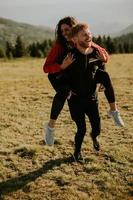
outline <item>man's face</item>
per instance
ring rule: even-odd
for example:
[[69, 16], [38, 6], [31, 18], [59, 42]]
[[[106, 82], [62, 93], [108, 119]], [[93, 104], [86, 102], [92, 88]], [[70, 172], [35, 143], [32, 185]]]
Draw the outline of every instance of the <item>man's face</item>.
[[84, 48], [88, 48], [89, 47], [92, 40], [92, 34], [89, 29], [90, 28], [85, 28], [87, 29], [84, 29], [80, 31], [79, 32], [77, 35], [76, 37], [75, 35], [75, 41], [77, 45], [83, 47]]

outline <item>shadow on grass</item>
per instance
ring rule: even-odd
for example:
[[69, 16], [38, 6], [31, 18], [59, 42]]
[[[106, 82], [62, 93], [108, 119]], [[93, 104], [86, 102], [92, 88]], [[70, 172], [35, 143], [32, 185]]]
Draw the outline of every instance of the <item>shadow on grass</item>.
[[50, 160], [45, 163], [44, 164], [41, 168], [34, 171], [30, 172], [27, 174], [23, 175], [19, 177], [16, 177], [6, 181], [2, 182], [0, 182], [0, 197], [2, 197], [1, 195], [7, 194], [11, 192], [13, 192], [24, 187], [27, 184], [32, 181], [35, 181], [37, 178], [46, 173], [50, 170], [51, 170], [55, 167], [59, 166], [63, 163], [72, 163], [73, 161], [71, 157], [70, 156], [68, 157], [52, 160]]

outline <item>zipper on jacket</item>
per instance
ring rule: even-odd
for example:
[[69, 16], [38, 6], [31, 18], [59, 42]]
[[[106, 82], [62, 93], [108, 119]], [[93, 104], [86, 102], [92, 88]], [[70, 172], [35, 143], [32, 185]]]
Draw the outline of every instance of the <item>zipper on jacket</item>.
[[87, 55], [85, 55], [85, 69], [87, 69]]

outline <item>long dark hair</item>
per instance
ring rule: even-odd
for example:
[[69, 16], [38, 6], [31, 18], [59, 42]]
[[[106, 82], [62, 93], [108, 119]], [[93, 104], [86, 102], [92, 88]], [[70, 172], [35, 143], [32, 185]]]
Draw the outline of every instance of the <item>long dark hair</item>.
[[71, 27], [72, 27], [78, 23], [78, 21], [73, 17], [68, 16], [66, 17], [65, 17], [59, 21], [56, 27], [55, 31], [55, 35], [56, 41], [62, 44], [63, 45], [65, 45], [67, 43], [66, 39], [62, 36], [61, 27], [62, 24], [66, 24], [70, 26]]

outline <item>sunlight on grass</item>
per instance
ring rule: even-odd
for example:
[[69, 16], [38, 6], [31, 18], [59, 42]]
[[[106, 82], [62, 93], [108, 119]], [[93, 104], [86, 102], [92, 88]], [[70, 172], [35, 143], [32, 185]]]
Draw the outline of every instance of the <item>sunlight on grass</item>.
[[12, 60], [1, 60], [0, 69], [0, 105], [1, 109], [0, 114], [0, 188], [0, 199], [5, 200], [16, 200], [20, 199], [29, 200], [105, 200], [131, 200], [133, 195], [132, 167], [133, 161], [132, 147], [133, 143], [132, 130], [132, 121], [133, 107], [132, 102], [133, 92], [132, 88], [133, 80], [133, 54], [126, 55], [113, 55], [110, 60], [107, 66], [107, 70], [110, 74], [114, 85], [118, 105], [126, 125], [124, 129], [119, 128], [115, 126], [113, 121], [107, 117], [107, 111], [109, 107], [105, 98], [104, 94], [99, 94], [99, 106], [101, 115], [102, 127], [101, 135], [99, 139], [101, 144], [101, 150], [98, 154], [94, 152], [90, 135], [90, 127], [89, 120], [87, 120], [87, 133], [83, 145], [83, 154], [85, 158], [85, 164], [77, 164], [72, 162], [71, 157], [74, 147], [73, 143], [76, 129], [74, 124], [71, 120], [68, 108], [66, 104], [57, 122], [55, 134], [55, 143], [54, 147], [49, 147], [45, 145], [44, 140], [43, 126], [49, 119], [51, 104], [53, 97], [55, 93], [47, 79], [47, 75], [43, 73], [42, 67], [44, 60], [27, 58]]

